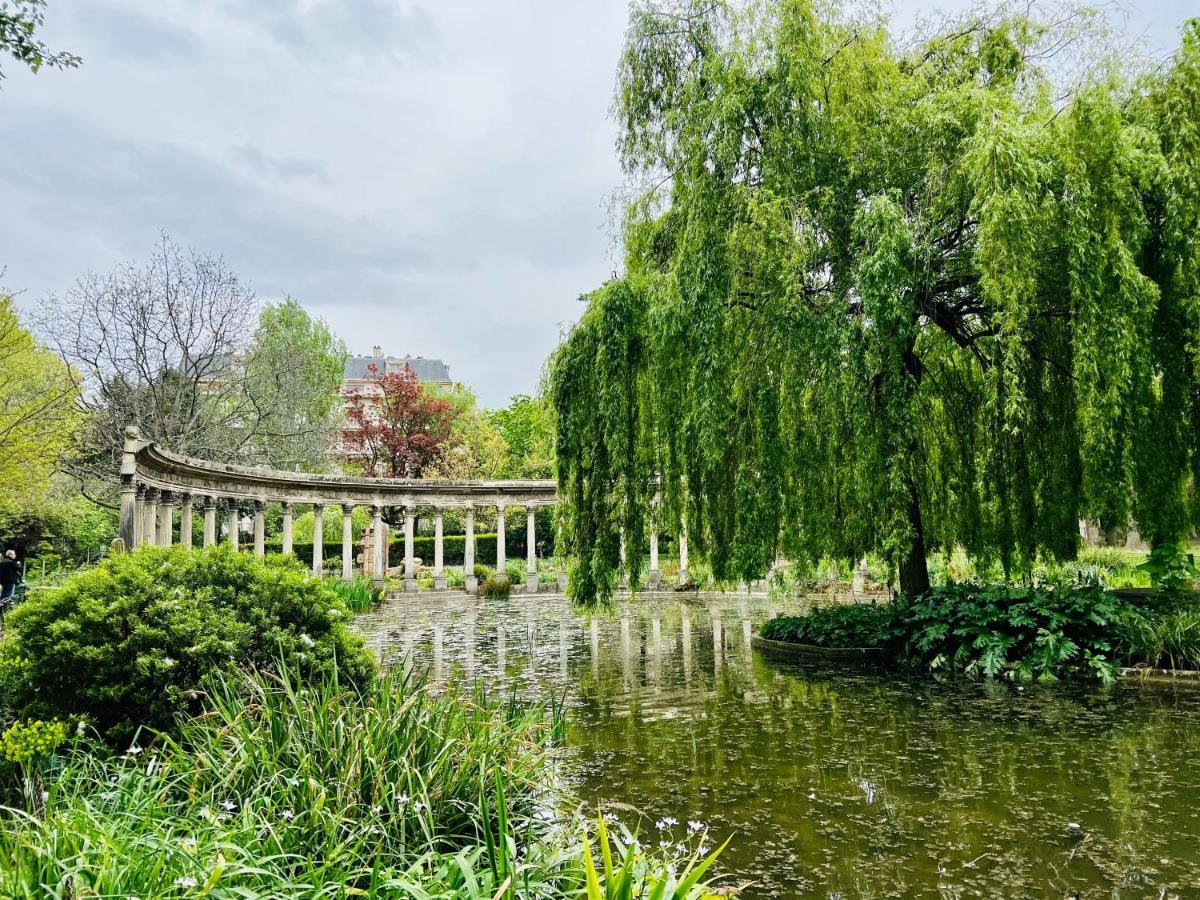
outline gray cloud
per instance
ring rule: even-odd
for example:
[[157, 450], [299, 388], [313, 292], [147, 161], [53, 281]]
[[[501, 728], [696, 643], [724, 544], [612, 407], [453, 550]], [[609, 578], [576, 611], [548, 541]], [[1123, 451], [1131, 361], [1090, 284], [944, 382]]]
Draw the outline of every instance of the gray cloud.
[[244, 165], [254, 174], [268, 179], [287, 182], [302, 179], [315, 179], [321, 181], [328, 181], [328, 173], [320, 163], [314, 160], [294, 157], [273, 157], [254, 145], [244, 144], [231, 148], [232, 157]]
[[124, 8], [114, 4], [88, 4], [79, 6], [73, 23], [87, 42], [85, 62], [95, 59], [113, 59], [134, 58], [159, 64], [170, 62], [180, 63], [194, 59], [202, 52], [202, 43], [196, 35], [186, 29], [134, 9]]
[[[406, 0], [52, 0], [43, 39], [84, 56], [80, 70], [36, 74], [9, 66], [0, 99], [0, 198], [0, 269], [25, 308], [66, 290], [81, 274], [147, 258], [161, 228], [185, 246], [220, 255], [268, 301], [290, 293], [323, 318], [358, 352], [380, 343], [392, 352], [441, 357], [491, 405], [532, 388], [562, 329], [581, 314], [577, 296], [601, 283], [613, 269], [605, 199], [622, 179], [613, 149], [615, 126], [607, 115], [627, 12], [625, 0], [429, 0], [423, 5]], [[1171, 45], [1196, 0], [1136, 0], [1141, 10], [1130, 30], [1149, 27]], [[895, 0], [900, 18], [937, 6], [965, 7], [974, 0]]]
[[406, 4], [396, 0], [318, 0], [310, 4], [297, 0], [256, 0], [252, 3], [235, 0], [227, 5], [232, 13], [258, 25], [276, 42], [298, 51], [338, 55], [344, 53], [383, 57], [398, 60], [427, 51], [436, 39], [432, 14], [420, 4]]

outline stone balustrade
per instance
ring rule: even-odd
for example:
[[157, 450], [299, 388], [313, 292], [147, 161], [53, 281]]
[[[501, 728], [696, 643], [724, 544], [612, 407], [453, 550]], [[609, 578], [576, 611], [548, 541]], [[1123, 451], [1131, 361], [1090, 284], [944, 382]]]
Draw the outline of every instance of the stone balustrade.
[[[402, 509], [404, 522], [404, 574], [406, 590], [417, 590], [413, 533], [418, 513], [432, 514], [435, 526], [433, 572], [435, 589], [446, 588], [444, 557], [444, 513], [451, 508], [463, 511], [465, 523], [464, 570], [466, 591], [476, 589], [475, 510], [488, 506], [497, 510], [496, 571], [505, 571], [505, 536], [506, 508], [519, 507], [526, 509], [526, 574], [529, 590], [537, 590], [536, 508], [557, 503], [556, 484], [550, 480], [403, 480], [289, 472], [206, 461], [179, 454], [142, 439], [136, 427], [126, 428], [120, 471], [121, 481], [120, 535], [126, 547], [172, 545], [176, 507], [180, 512], [179, 542], [192, 546], [192, 514], [197, 509], [203, 510], [202, 546], [217, 544], [223, 520], [225, 540], [238, 550], [244, 518], [251, 521], [254, 554], [262, 557], [266, 548], [265, 525], [268, 504], [282, 507], [281, 552], [294, 552], [293, 525], [296, 506], [312, 508], [315, 535], [323, 535], [325, 507], [338, 506], [342, 512], [342, 579], [353, 579], [355, 553], [351, 518], [354, 507], [372, 509], [372, 577], [383, 583], [387, 556], [383, 523], [386, 509]], [[649, 587], [658, 587], [660, 579], [657, 529], [651, 530]], [[313, 574], [323, 574], [323, 541], [313, 541]], [[687, 581], [686, 536], [680, 531], [680, 583]]]

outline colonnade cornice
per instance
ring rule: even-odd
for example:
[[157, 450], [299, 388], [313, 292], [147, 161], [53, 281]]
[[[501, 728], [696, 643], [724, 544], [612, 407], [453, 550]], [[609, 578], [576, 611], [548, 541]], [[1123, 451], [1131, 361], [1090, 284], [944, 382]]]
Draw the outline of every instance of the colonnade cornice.
[[194, 498], [212, 497], [229, 501], [330, 505], [341, 505], [459, 509], [472, 505], [478, 507], [543, 505], [557, 503], [555, 482], [548, 480], [406, 480], [291, 472], [207, 461], [169, 451], [153, 443], [138, 440], [132, 449], [133, 467], [123, 467], [122, 473], [139, 485], [180, 495], [190, 494]]

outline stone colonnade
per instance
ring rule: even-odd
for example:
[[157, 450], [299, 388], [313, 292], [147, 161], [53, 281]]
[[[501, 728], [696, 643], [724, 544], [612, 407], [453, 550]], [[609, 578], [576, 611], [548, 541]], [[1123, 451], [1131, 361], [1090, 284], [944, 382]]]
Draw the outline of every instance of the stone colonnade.
[[[404, 569], [406, 590], [416, 590], [414, 539], [417, 514], [428, 510], [434, 516], [434, 546], [433, 573], [435, 589], [445, 589], [444, 542], [444, 514], [449, 508], [463, 511], [465, 523], [464, 570], [466, 591], [476, 589], [475, 511], [491, 506], [497, 513], [496, 570], [503, 573], [506, 565], [505, 530], [507, 507], [523, 507], [526, 511], [526, 576], [529, 590], [537, 590], [536, 508], [557, 503], [553, 481], [466, 481], [394, 480], [295, 473], [214, 463], [177, 454], [143, 440], [135, 428], [126, 428], [120, 475], [122, 481], [120, 535], [127, 547], [150, 545], [168, 546], [173, 542], [176, 509], [179, 513], [179, 543], [193, 546], [193, 512], [203, 511], [202, 546], [218, 543], [221, 522], [225, 522], [225, 539], [238, 550], [244, 516], [252, 520], [253, 553], [265, 556], [265, 514], [268, 504], [278, 504], [282, 510], [281, 549], [284, 554], [294, 552], [293, 524], [297, 506], [313, 509], [315, 537], [323, 535], [325, 508], [338, 505], [342, 512], [341, 576], [348, 581], [355, 576], [352, 513], [357, 506], [372, 509], [373, 579], [383, 582], [387, 555], [383, 524], [386, 509], [404, 509]], [[650, 587], [657, 587], [660, 580], [657, 530], [650, 534]], [[312, 572], [323, 575], [323, 540], [313, 540]], [[688, 580], [686, 533], [680, 532], [680, 584]]]

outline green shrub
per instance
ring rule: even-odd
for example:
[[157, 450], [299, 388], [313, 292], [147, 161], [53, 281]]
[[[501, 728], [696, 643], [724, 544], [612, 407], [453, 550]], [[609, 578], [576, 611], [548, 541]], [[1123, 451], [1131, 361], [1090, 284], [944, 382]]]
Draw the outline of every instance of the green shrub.
[[511, 593], [512, 585], [508, 577], [492, 575], [486, 578], [480, 585], [478, 591], [478, 596], [488, 599], [508, 599]]
[[107, 559], [94, 569], [70, 578], [61, 588], [32, 597], [12, 614], [1, 654], [7, 659], [9, 701], [20, 716], [39, 718], [85, 718], [111, 741], [127, 741], [140, 725], [169, 731], [179, 716], [197, 710], [204, 680], [213, 672], [231, 666], [294, 668], [306, 676], [331, 671], [336, 664], [345, 679], [360, 684], [371, 678], [374, 665], [360, 638], [345, 628], [346, 609], [336, 593], [318, 579], [309, 578], [297, 563], [277, 556], [264, 561], [222, 546], [199, 551], [150, 547]]
[[886, 605], [860, 603], [819, 607], [804, 616], [792, 617], [780, 616], [766, 623], [760, 632], [767, 639], [832, 648], [884, 647], [892, 642], [894, 636], [893, 611]]
[[1129, 604], [1103, 591], [1099, 585], [1080, 585], [1028, 587], [966, 583], [939, 587], [920, 597], [904, 597], [896, 601], [896, 627], [903, 642], [902, 653], [910, 662], [925, 668], [975, 675], [1016, 677], [1020, 679], [1047, 678], [1081, 674], [1095, 676], [1107, 682], [1115, 677], [1116, 665], [1111, 637]]

